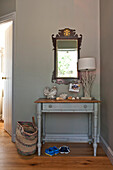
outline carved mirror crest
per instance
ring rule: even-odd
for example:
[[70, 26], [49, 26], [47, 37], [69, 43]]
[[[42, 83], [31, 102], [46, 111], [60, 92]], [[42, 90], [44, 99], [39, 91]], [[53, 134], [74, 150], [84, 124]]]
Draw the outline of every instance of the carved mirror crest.
[[67, 84], [74, 81], [78, 79], [78, 60], [80, 57], [80, 48], [82, 40], [82, 35], [78, 36], [78, 35], [74, 29], [64, 28], [66, 29], [59, 30], [58, 35], [57, 33], [56, 38], [53, 33], [52, 36], [52, 40], [54, 48], [54, 69], [52, 78], [52, 82], [55, 82], [59, 84]]

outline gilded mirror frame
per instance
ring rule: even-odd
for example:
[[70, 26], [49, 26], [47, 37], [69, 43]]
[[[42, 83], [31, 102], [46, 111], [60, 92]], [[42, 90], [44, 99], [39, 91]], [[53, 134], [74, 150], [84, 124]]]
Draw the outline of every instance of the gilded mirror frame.
[[[57, 68], [58, 70], [57, 65], [57, 42], [60, 41], [66, 41], [64, 40], [68, 41], [66, 40], [71, 41], [77, 41], [77, 51], [78, 57], [77, 61], [80, 57], [80, 49], [82, 40], [82, 36], [80, 33], [79, 37], [77, 33], [76, 35], [76, 31], [77, 30], [73, 29], [66, 28], [64, 29], [59, 30], [57, 35], [55, 37], [53, 33], [52, 35], [52, 38], [54, 54], [54, 69], [52, 77], [52, 82], [54, 82], [58, 84], [70, 84], [68, 83], [73, 82], [79, 78], [79, 76], [75, 77], [77, 78], [71, 77], [57, 77]], [[78, 68], [77, 71], [78, 73]]]

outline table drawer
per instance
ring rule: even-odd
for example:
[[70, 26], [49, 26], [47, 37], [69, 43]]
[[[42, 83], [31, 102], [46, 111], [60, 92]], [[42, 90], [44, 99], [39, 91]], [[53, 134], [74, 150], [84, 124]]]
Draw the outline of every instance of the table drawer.
[[43, 103], [43, 112], [45, 110], [49, 111], [53, 111], [51, 110], [56, 111], [54, 110], [58, 111], [56, 110], [60, 111], [58, 110], [64, 111], [62, 110], [66, 111], [69, 111], [70, 113], [71, 110], [76, 111], [81, 111], [79, 110], [84, 111], [82, 110], [87, 111], [93, 111], [93, 103]]

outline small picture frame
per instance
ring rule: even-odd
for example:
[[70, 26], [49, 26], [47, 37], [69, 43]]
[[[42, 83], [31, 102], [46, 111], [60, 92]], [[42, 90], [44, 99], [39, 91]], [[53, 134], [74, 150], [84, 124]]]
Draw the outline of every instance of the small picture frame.
[[80, 84], [76, 83], [78, 84], [74, 83], [70, 83], [69, 88], [70, 93], [71, 92], [75, 92], [78, 93], [80, 89]]

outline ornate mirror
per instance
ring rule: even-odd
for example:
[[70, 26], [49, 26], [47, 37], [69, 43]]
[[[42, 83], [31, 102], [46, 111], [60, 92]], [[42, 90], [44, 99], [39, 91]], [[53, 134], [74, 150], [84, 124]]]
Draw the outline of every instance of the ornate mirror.
[[77, 64], [78, 66], [78, 60], [80, 57], [80, 48], [82, 39], [82, 35], [80, 33], [80, 36], [77, 35], [75, 30], [73, 29], [66, 28], [59, 31], [55, 38], [53, 33], [52, 36], [52, 40], [54, 48], [54, 69], [52, 78], [52, 82], [54, 82], [54, 81], [59, 84], [67, 84], [74, 81], [74, 80], [78, 79], [78, 69]]

